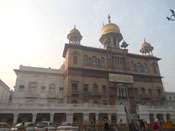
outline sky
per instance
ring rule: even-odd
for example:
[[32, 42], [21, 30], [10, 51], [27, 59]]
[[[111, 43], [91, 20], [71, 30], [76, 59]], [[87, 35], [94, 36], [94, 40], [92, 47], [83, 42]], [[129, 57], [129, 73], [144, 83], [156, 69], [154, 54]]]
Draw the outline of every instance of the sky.
[[175, 21], [169, 21], [165, 18], [171, 15], [170, 9], [175, 10], [175, 0], [96, 0], [0, 0], [0, 79], [6, 83], [11, 88], [15, 87], [16, 75], [13, 69], [19, 69], [19, 65], [48, 68], [50, 67], [57, 69], [63, 64], [64, 60], [62, 56], [65, 43], [68, 43], [67, 35], [74, 26], [75, 23], [77, 28], [81, 33], [83, 37], [81, 43], [82, 45], [100, 48], [104, 48], [99, 41], [103, 25], [108, 23], [107, 17], [109, 13], [111, 17], [111, 22], [118, 25], [125, 41], [129, 44], [129, 53], [133, 53], [140, 54], [140, 48], [145, 39], [154, 47], [153, 54], [157, 57], [162, 58], [159, 62], [159, 66], [165, 91], [171, 91], [175, 92], [175, 51]]

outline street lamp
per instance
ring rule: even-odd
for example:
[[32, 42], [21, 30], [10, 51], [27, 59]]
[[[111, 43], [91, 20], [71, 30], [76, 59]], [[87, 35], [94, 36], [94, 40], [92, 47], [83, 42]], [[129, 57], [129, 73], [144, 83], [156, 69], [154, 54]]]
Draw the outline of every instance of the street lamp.
[[175, 21], [175, 14], [174, 10], [170, 9], [170, 10], [172, 13], [173, 14], [169, 17], [165, 17], [169, 20], [168, 21], [172, 20], [170, 21]]

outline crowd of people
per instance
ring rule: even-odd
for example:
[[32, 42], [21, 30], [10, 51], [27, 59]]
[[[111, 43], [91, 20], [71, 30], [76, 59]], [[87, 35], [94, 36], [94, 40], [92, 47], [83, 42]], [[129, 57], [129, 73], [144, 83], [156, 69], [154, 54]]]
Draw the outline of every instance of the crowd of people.
[[[123, 123], [122, 119], [119, 119], [121, 120], [117, 123], [111, 124], [110, 125], [106, 119], [103, 121], [103, 125], [100, 129], [99, 127], [97, 128], [94, 124], [94, 128], [98, 131], [126, 131], [124, 130], [128, 131], [129, 128], [129, 131], [146, 131], [146, 124], [143, 119], [133, 120], [131, 120], [131, 121], [127, 123]], [[162, 129], [161, 124], [162, 124], [160, 119], [158, 116], [157, 118], [153, 124], [152, 129], [154, 131], [162, 131]]]

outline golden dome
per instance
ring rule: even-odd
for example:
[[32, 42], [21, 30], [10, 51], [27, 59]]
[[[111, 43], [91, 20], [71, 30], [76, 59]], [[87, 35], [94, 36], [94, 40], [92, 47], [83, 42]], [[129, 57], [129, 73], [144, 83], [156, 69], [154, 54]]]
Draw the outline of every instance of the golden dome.
[[119, 28], [116, 24], [110, 23], [108, 24], [106, 24], [102, 29], [102, 35], [112, 32], [120, 33], [120, 29]]
[[141, 46], [141, 49], [148, 47], [151, 47], [151, 43], [150, 45], [149, 43], [145, 41]]
[[74, 29], [70, 30], [70, 33], [79, 33], [80, 35], [79, 29], [78, 31], [75, 27]]

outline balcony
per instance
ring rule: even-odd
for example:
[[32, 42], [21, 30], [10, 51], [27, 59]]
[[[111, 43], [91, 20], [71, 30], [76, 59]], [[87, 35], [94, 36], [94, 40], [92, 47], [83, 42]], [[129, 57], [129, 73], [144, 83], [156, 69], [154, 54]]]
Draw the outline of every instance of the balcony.
[[56, 98], [56, 94], [54, 93], [55, 94], [50, 93], [48, 95], [47, 93], [47, 98], [50, 99], [55, 99]]
[[92, 97], [99, 97], [97, 98], [102, 97], [102, 93], [100, 92], [92, 92], [91, 95], [92, 93]]
[[150, 100], [151, 97], [148, 95], [140, 95], [140, 99], [143, 100]]
[[87, 90], [86, 92], [83, 92], [83, 97], [86, 101], [87, 100], [90, 98], [90, 94]]
[[79, 97], [80, 93], [80, 92], [76, 90], [72, 90], [72, 97]]
[[24, 96], [27, 98], [37, 98], [38, 96], [39, 95], [35, 92], [29, 92]]
[[165, 99], [167, 98], [163, 95], [159, 95], [161, 96], [156, 96], [155, 99], [157, 101], [167, 100]]

